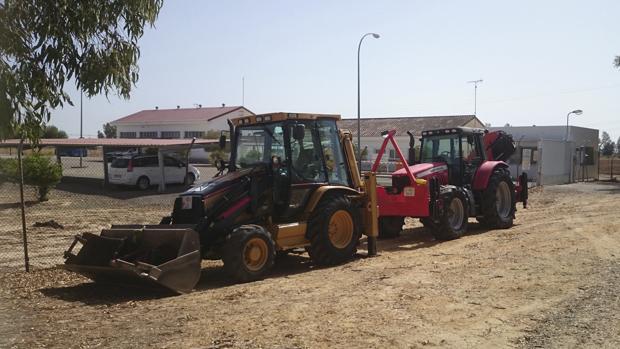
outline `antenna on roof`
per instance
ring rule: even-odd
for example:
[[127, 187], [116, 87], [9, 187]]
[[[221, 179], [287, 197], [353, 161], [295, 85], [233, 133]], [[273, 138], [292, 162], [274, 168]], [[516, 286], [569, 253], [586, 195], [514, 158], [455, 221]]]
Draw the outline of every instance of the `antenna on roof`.
[[222, 103], [222, 107], [225, 107], [226, 106], [225, 103]]
[[155, 110], [158, 110], [158, 106], [155, 106]]
[[202, 104], [200, 104], [194, 103], [193, 105], [195, 106], [193, 107], [200, 108], [202, 107]]
[[476, 116], [477, 108], [477, 88], [478, 84], [483, 82], [483, 79], [479, 79], [477, 80], [467, 81], [467, 83], [473, 83], [475, 87], [474, 100], [474, 116]]
[[180, 109], [180, 107], [181, 106], [177, 105], [177, 109]]

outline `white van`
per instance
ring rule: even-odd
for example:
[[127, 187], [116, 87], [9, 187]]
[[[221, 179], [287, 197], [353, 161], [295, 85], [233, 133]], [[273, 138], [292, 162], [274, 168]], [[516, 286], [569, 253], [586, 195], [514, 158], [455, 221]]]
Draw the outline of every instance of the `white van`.
[[[124, 185], [134, 185], [142, 190], [146, 190], [152, 185], [159, 185], [161, 178], [161, 171], [158, 164], [158, 159], [157, 155], [130, 155], [118, 157], [114, 159], [109, 166], [109, 182], [113, 184]], [[190, 185], [200, 178], [200, 172], [194, 166], [190, 165], [186, 176], [186, 164], [170, 156], [164, 156], [164, 174], [166, 184], [181, 183]]]

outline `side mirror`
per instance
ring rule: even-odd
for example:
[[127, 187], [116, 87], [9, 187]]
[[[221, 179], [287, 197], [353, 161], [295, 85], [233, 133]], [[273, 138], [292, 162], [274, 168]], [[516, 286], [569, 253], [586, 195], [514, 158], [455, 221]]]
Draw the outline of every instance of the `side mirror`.
[[222, 134], [221, 134], [219, 138], [219, 145], [220, 149], [224, 149], [226, 145], [226, 135]]
[[409, 134], [410, 139], [409, 143], [408, 156], [408, 165], [414, 165], [416, 161], [415, 146], [415, 139], [414, 135], [411, 131], [407, 131], [408, 136]]
[[293, 128], [293, 138], [298, 141], [302, 141], [304, 139], [305, 133], [305, 125], [303, 124], [295, 124]]

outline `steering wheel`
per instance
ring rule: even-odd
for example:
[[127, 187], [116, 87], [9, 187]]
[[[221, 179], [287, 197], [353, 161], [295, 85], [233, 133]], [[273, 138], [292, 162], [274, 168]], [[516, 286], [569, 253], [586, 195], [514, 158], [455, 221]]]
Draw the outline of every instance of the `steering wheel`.
[[[302, 176], [303, 174], [304, 179], [313, 179], [317, 176], [318, 172], [318, 169], [316, 168], [316, 164], [312, 163], [307, 163], [302, 166], [301, 170]], [[308, 175], [310, 176], [305, 176]]]

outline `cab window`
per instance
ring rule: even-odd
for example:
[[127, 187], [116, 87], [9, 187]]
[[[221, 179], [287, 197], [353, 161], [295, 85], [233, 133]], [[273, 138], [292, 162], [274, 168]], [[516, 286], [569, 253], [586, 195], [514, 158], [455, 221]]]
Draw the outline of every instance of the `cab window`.
[[334, 184], [348, 185], [349, 181], [348, 174], [346, 170], [345, 158], [342, 150], [335, 120], [322, 120], [318, 122], [319, 136], [323, 153], [325, 160], [325, 164], [327, 172], [328, 182]]
[[314, 122], [301, 122], [297, 124], [305, 124], [304, 138], [298, 141], [292, 137], [295, 124], [290, 124], [289, 129], [291, 153], [292, 183], [313, 183], [326, 181], [324, 170], [322, 166], [320, 144], [313, 135]]

